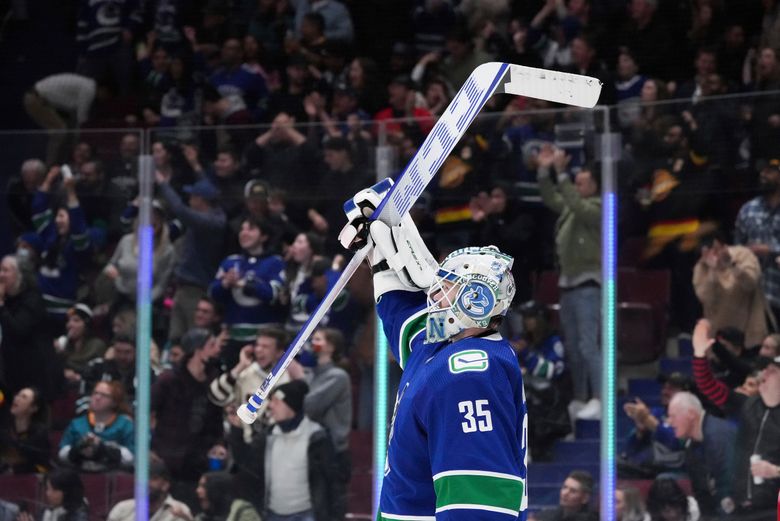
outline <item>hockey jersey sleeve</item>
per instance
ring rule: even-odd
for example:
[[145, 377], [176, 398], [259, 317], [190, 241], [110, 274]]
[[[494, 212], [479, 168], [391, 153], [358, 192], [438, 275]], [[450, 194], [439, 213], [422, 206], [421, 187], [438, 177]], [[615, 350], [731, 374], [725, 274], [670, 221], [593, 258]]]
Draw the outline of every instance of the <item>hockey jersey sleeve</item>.
[[404, 369], [407, 361], [411, 355], [413, 342], [426, 332], [427, 307], [426, 296], [424, 292], [391, 291], [382, 295], [377, 305], [377, 312], [382, 322], [383, 327], [390, 348], [401, 369]]
[[[506, 521], [517, 518], [527, 507], [526, 472], [526, 434], [527, 428], [522, 381], [519, 377], [512, 377], [513, 370], [507, 368], [510, 362], [496, 359], [491, 356], [485, 363], [488, 367], [483, 370], [469, 370], [474, 367], [474, 360], [449, 362], [452, 371], [433, 380], [430, 398], [420, 413], [421, 420], [427, 431], [431, 469], [436, 497], [436, 519], [445, 521], [486, 520]], [[471, 356], [477, 351], [472, 350], [452, 355], [466, 357]]]

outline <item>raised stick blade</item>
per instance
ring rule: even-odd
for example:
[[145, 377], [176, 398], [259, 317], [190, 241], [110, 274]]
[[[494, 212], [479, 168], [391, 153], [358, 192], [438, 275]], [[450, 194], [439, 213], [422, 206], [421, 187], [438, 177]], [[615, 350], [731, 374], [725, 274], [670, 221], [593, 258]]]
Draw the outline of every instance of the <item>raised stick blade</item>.
[[540, 99], [563, 104], [587, 108], [593, 108], [598, 102], [602, 86], [602, 82], [597, 78], [536, 68], [510, 64], [503, 86], [503, 92], [510, 94]]

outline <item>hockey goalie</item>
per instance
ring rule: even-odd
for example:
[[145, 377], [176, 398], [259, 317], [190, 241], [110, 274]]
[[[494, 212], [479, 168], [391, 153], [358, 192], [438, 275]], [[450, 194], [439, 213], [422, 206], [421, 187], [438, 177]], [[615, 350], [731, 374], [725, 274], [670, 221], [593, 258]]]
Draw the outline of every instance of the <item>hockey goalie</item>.
[[376, 305], [390, 346], [403, 371], [393, 413], [378, 516], [380, 520], [497, 520], [524, 519], [527, 504], [526, 473], [526, 408], [520, 367], [511, 346], [497, 331], [516, 291], [511, 271], [513, 259], [492, 247], [472, 247], [455, 250], [438, 265], [425, 245], [408, 213], [398, 226], [389, 226], [381, 221], [368, 219], [385, 195], [373, 188], [360, 191], [345, 207], [349, 221], [339, 237], [344, 246], [354, 249], [373, 244], [369, 257], [372, 268]]

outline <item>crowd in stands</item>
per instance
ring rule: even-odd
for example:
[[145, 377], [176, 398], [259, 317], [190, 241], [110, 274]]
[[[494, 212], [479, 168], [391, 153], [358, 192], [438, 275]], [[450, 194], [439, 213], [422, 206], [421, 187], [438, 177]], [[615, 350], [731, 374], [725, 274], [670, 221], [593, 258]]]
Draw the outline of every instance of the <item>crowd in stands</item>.
[[[658, 407], [634, 399], [623, 406], [634, 424], [621, 468], [633, 476], [660, 478], [646, 495], [628, 487], [617, 491], [620, 519], [683, 520], [728, 513], [760, 512], [775, 504], [780, 478], [780, 264], [780, 19], [778, 0], [666, 0], [424, 0], [391, 2], [392, 17], [379, 21], [360, 2], [333, 0], [184, 1], [72, 0], [79, 55], [74, 69], [40, 78], [20, 100], [33, 123], [48, 131], [47, 140], [8, 177], [4, 195], [15, 244], [0, 269], [0, 473], [46, 473], [47, 519], [83, 519], [86, 511], [77, 473], [133, 470], [137, 277], [139, 266], [138, 199], [142, 144], [148, 136], [153, 174], [152, 405], [150, 504], [158, 519], [344, 519], [351, 471], [349, 432], [371, 427], [374, 320], [368, 269], [361, 267], [296, 361], [289, 367], [253, 427], [242, 424], [235, 410], [256, 389], [338, 277], [350, 255], [338, 245], [343, 202], [376, 180], [376, 145], [388, 146], [399, 167], [407, 164], [475, 65], [493, 60], [597, 76], [603, 83], [601, 103], [612, 106], [609, 119], [623, 140], [618, 166], [620, 256], [627, 266], [671, 272], [670, 331], [695, 335], [691, 375], [666, 375]], [[596, 116], [533, 99], [495, 95], [411, 211], [425, 241], [439, 258], [461, 246], [494, 244], [513, 256], [517, 301], [504, 327], [525, 372], [532, 460], [551, 459], [554, 441], [571, 433], [575, 420], [599, 418], [601, 369], [599, 337], [601, 219], [600, 174], [592, 137], [606, 129]], [[592, 515], [593, 479], [576, 471], [562, 485], [560, 510], [536, 515], [540, 521]], [[561, 313], [532, 300], [539, 272], [557, 270]], [[403, 34], [384, 54], [366, 42], [392, 20]], [[134, 503], [116, 504], [108, 519], [131, 519]], [[114, 141], [85, 129], [126, 128]], [[674, 480], [688, 472], [692, 491], [681, 491]], [[722, 482], [725, 471], [740, 478]]]

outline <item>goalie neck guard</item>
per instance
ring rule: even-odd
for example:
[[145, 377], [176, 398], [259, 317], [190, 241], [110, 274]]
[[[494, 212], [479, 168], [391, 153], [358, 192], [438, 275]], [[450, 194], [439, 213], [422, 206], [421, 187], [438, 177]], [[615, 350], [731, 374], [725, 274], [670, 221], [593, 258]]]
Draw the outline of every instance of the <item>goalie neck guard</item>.
[[457, 250], [448, 255], [442, 263], [427, 294], [428, 312], [426, 331], [426, 343], [442, 342], [468, 328], [487, 328], [494, 317], [503, 316], [507, 313], [515, 293], [515, 285], [511, 270], [514, 258], [500, 252], [494, 245], [486, 247], [470, 247]]

